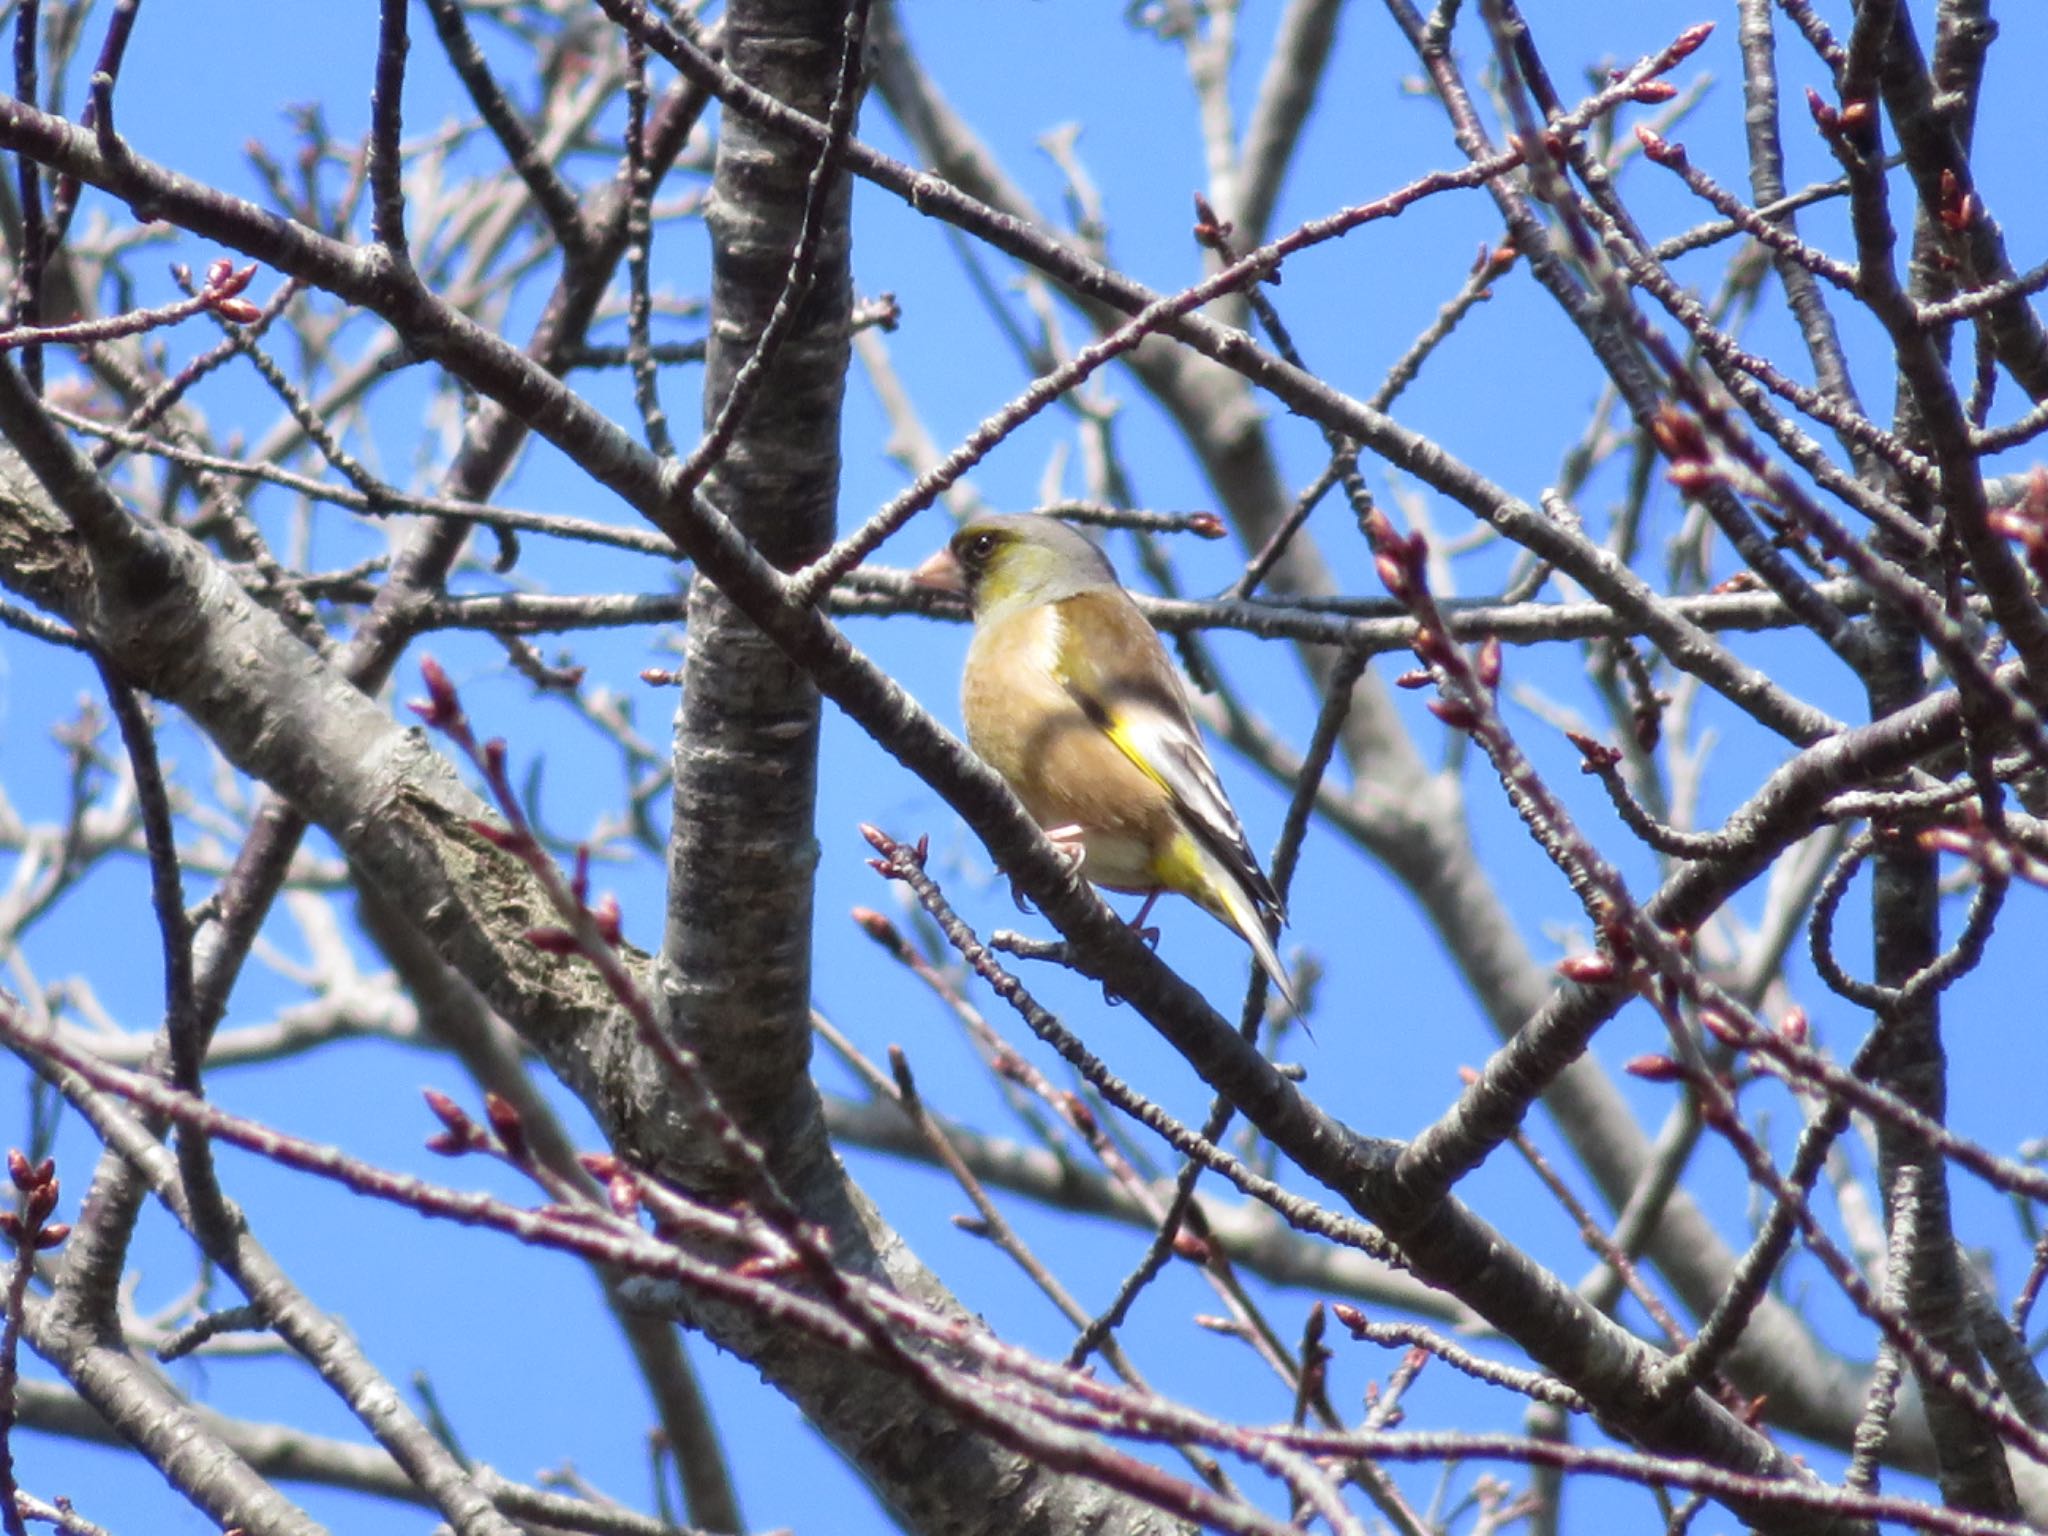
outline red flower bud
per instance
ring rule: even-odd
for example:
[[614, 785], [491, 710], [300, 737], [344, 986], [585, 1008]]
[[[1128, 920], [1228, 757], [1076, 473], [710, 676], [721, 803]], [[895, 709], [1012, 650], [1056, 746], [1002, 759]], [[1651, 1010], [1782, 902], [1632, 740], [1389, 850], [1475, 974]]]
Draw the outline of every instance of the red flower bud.
[[1700, 1010], [1699, 1019], [1703, 1028], [1721, 1042], [1730, 1046], [1742, 1046], [1748, 1038], [1746, 1031], [1731, 1018], [1717, 1010], [1709, 1008]]
[[450, 1096], [438, 1090], [428, 1088], [423, 1091], [423, 1097], [430, 1110], [449, 1132], [466, 1139], [474, 1135], [474, 1125], [466, 1114]]
[[1099, 1134], [1099, 1123], [1091, 1107], [1077, 1095], [1069, 1092], [1060, 1095], [1060, 1106], [1072, 1125], [1084, 1136], [1092, 1139]]
[[421, 675], [428, 692], [428, 700], [413, 704], [414, 709], [431, 727], [452, 733], [462, 728], [464, 723], [459, 697], [449, 677], [437, 660], [430, 656], [423, 658], [420, 667]]
[[523, 1160], [526, 1154], [527, 1145], [522, 1118], [518, 1110], [511, 1102], [494, 1091], [487, 1091], [485, 1098], [485, 1111], [491, 1127], [508, 1154], [516, 1160]]
[[1503, 668], [1503, 650], [1501, 642], [1497, 636], [1489, 636], [1480, 646], [1475, 663], [1475, 668], [1480, 681], [1489, 691], [1497, 690], [1501, 680]]
[[1710, 455], [1704, 431], [1696, 418], [1673, 405], [1665, 404], [1653, 415], [1650, 425], [1651, 434], [1659, 449], [1674, 464], [1705, 459]]
[[591, 909], [591, 917], [600, 937], [608, 947], [617, 948], [622, 944], [622, 913], [615, 895], [608, 893]]
[[1428, 701], [1426, 708], [1451, 729], [1469, 731], [1478, 725], [1478, 717], [1468, 705], [1457, 699], [1439, 698]]
[[910, 953], [906, 942], [892, 920], [884, 914], [866, 907], [856, 907], [850, 910], [850, 917], [869, 937], [896, 958], [903, 959]]
[[1567, 737], [1581, 752], [1583, 757], [1582, 772], [1593, 773], [1616, 766], [1621, 760], [1622, 755], [1619, 749], [1607, 745], [1585, 733], [1574, 731], [1566, 731]]
[[1667, 1056], [1651, 1054], [1634, 1057], [1625, 1064], [1624, 1070], [1630, 1074], [1648, 1082], [1665, 1083], [1680, 1081], [1684, 1075], [1677, 1062]]
[[1686, 151], [1682, 146], [1674, 145], [1646, 126], [1637, 126], [1635, 133], [1647, 156], [1652, 162], [1669, 169], [1684, 169], [1688, 163]]
[[1610, 983], [1616, 979], [1617, 968], [1612, 957], [1604, 951], [1595, 951], [1565, 958], [1556, 964], [1555, 969], [1564, 978], [1589, 986], [1598, 986]]

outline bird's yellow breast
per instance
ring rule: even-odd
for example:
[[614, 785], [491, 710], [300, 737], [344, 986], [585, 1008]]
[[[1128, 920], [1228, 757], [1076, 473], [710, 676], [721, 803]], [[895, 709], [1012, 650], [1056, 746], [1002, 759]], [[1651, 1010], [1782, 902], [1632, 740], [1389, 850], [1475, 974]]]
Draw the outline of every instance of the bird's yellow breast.
[[1097, 885], [1146, 892], [1164, 885], [1155, 867], [1176, 831], [1169, 795], [1131, 761], [1074, 696], [1060, 660], [1064, 625], [1060, 602], [1025, 609], [976, 626], [963, 677], [963, 715], [970, 746], [1007, 781], [1042, 828], [1079, 827], [1085, 856], [1082, 873]]

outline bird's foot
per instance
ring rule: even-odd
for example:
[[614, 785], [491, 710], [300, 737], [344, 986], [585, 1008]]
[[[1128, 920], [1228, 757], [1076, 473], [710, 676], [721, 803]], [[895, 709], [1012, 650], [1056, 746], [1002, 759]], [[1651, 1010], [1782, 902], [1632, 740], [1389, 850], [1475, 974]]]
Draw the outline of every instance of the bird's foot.
[[1078, 869], [1085, 860], [1086, 854], [1084, 829], [1078, 824], [1066, 824], [1058, 827], [1046, 829], [1044, 834], [1055, 850], [1072, 868]]
[[1130, 920], [1129, 925], [1143, 944], [1156, 951], [1160, 940], [1160, 929], [1146, 926], [1145, 921], [1161, 893], [1155, 890], [1147, 895], [1137, 914]]
[[[1044, 835], [1053, 846], [1056, 853], [1071, 869], [1078, 870], [1086, 858], [1084, 829], [1077, 824], [1066, 824], [1044, 830]], [[1022, 887], [1012, 879], [1011, 890], [1013, 900], [1020, 911], [1028, 913], [1033, 910]]]

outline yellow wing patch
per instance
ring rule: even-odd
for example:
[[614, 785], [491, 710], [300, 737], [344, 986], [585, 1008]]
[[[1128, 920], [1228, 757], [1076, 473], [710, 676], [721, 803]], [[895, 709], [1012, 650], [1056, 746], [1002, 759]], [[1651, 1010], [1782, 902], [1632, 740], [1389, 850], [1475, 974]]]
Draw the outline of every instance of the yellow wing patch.
[[1129, 761], [1157, 785], [1171, 793], [1172, 788], [1157, 768], [1147, 759], [1126, 722], [1112, 718], [1104, 726], [1105, 733]]

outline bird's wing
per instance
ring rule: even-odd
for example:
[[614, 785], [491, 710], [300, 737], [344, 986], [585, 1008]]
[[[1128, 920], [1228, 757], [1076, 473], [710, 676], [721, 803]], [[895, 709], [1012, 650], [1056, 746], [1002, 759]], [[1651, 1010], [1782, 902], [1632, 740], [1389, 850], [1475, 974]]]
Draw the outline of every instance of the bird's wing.
[[1130, 761], [1167, 790], [1183, 823], [1210, 850], [1264, 916], [1284, 923], [1284, 906], [1256, 858], [1197, 732], [1179, 677], [1154, 630], [1124, 592], [1115, 589], [1068, 598], [1060, 604], [1062, 621], [1076, 629], [1079, 643], [1063, 647], [1063, 677], [1070, 695]]

